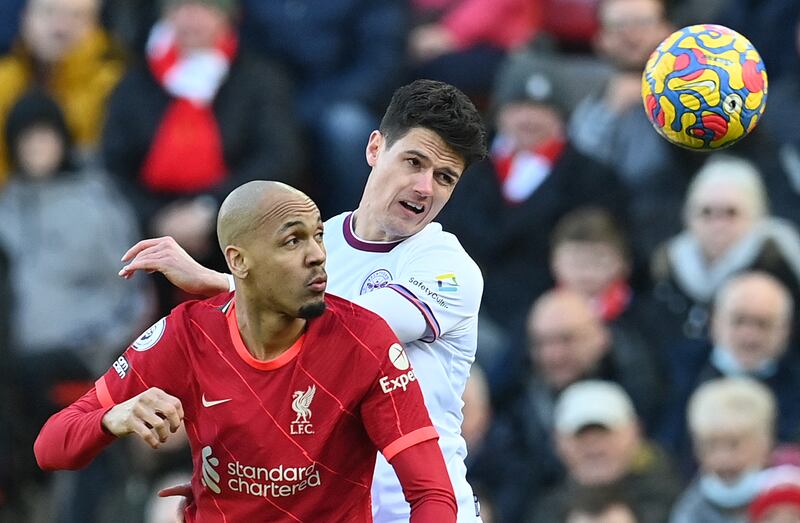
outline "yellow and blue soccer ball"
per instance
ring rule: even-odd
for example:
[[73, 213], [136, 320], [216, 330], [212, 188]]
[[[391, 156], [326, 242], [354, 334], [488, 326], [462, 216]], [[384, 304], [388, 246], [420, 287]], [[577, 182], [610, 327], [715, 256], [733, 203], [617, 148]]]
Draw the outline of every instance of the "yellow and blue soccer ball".
[[744, 36], [728, 28], [718, 25], [702, 24], [682, 28], [666, 38], [650, 56], [642, 78], [642, 96], [647, 115], [657, 132], [674, 144], [694, 150], [717, 150], [730, 145], [746, 136], [756, 125], [764, 112], [767, 95], [767, 73], [758, 52]]

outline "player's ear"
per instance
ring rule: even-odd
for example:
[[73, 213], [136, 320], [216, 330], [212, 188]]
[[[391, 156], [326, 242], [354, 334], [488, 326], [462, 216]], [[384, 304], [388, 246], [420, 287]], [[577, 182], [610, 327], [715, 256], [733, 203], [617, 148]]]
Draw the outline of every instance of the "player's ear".
[[372, 167], [376, 164], [378, 155], [384, 141], [384, 137], [379, 130], [374, 130], [370, 135], [366, 150], [366, 159], [369, 166]]
[[239, 247], [230, 245], [225, 248], [224, 252], [226, 261], [231, 274], [240, 279], [245, 279], [249, 272], [249, 268], [243, 252]]

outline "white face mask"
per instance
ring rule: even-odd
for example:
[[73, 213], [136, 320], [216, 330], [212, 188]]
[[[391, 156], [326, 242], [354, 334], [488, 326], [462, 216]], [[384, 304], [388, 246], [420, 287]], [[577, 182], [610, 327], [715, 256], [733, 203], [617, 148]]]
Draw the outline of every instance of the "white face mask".
[[743, 473], [732, 483], [727, 483], [714, 474], [705, 474], [700, 478], [699, 487], [702, 494], [715, 505], [727, 509], [741, 508], [747, 505], [758, 493], [763, 483], [763, 471], [752, 469]]
[[778, 371], [778, 365], [776, 361], [771, 359], [763, 361], [757, 368], [748, 371], [744, 369], [734, 357], [730, 350], [717, 346], [712, 349], [711, 360], [712, 364], [725, 376], [751, 376], [755, 378], [766, 379], [771, 377]]

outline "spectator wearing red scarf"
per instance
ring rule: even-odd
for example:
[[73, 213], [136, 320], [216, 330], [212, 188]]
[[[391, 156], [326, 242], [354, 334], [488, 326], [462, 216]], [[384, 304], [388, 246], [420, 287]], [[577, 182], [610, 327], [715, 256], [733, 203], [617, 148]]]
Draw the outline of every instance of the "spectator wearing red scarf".
[[242, 51], [234, 21], [238, 11], [235, 0], [165, 0], [161, 17], [151, 30], [146, 49], [146, 62], [128, 73], [112, 96], [103, 142], [104, 158], [110, 171], [122, 180], [134, 201], [148, 234], [172, 236], [197, 257], [206, 258], [213, 252], [213, 228], [218, 204], [232, 188], [252, 179], [278, 180], [297, 185], [301, 162], [299, 134], [291, 108], [289, 84], [280, 69]]

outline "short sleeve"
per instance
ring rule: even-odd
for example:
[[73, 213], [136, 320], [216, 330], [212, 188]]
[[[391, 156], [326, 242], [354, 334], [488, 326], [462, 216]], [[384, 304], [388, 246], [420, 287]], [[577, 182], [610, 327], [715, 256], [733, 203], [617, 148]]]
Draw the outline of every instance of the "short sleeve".
[[438, 434], [431, 423], [417, 379], [404, 348], [398, 341], [388, 326], [382, 320], [378, 320], [382, 325], [370, 341], [371, 351], [378, 358], [380, 369], [361, 406], [361, 415], [367, 432], [373, 442], [388, 460], [401, 451], [420, 442], [438, 438]]
[[477, 316], [483, 291], [483, 278], [479, 268], [451, 235], [443, 233], [443, 241], [435, 245], [421, 245], [410, 252], [388, 287], [397, 292], [414, 305], [426, 321], [427, 329], [421, 341], [430, 342], [455, 329], [465, 320]]
[[112, 365], [110, 369], [95, 382], [97, 395], [102, 405], [106, 407], [119, 403], [139, 394], [152, 387], [157, 387], [174, 396], [181, 397], [181, 393], [188, 385], [189, 376], [187, 359], [181, 347], [179, 331], [182, 316], [175, 312], [159, 320], [138, 337]]

